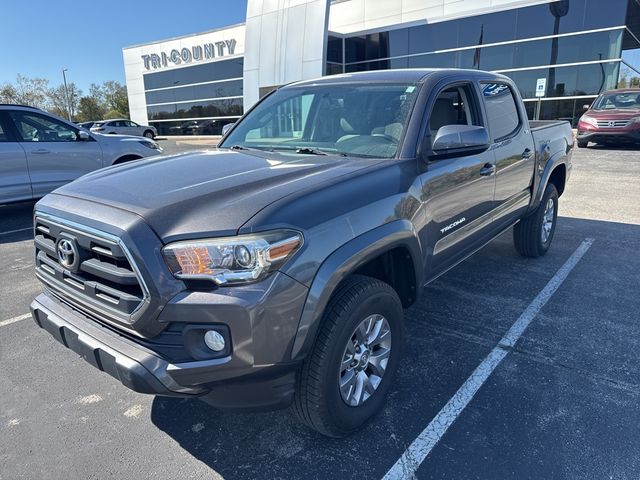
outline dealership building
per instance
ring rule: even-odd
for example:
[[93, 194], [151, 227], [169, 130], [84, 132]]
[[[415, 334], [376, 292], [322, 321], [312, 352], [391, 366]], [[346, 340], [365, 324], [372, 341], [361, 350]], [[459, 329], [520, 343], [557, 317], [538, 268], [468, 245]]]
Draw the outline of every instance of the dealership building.
[[248, 0], [245, 23], [205, 32], [124, 48], [123, 53], [131, 119], [140, 123], [154, 125], [161, 134], [218, 134], [223, 124], [234, 121], [263, 95], [276, 87], [290, 82], [327, 75], [383, 69], [431, 67], [483, 69], [502, 73], [512, 78], [518, 87], [532, 118], [537, 104], [536, 87], [539, 79], [545, 79], [546, 89], [540, 105], [540, 118], [578, 120], [584, 104], [589, 103], [602, 91], [616, 87], [622, 67], [640, 76], [640, 66], [623, 61], [623, 52], [640, 48], [640, 0], [253, 0]]

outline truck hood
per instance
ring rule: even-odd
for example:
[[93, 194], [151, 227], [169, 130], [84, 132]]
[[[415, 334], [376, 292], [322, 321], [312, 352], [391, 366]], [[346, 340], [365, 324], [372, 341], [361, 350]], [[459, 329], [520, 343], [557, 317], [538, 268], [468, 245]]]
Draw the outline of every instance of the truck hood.
[[164, 241], [209, 236], [233, 235], [248, 220], [267, 205], [289, 194], [327, 182], [379, 163], [370, 159], [308, 155], [304, 156], [262, 152], [242, 152], [223, 150], [211, 150], [138, 161], [103, 169], [87, 175], [57, 190], [57, 194], [96, 202], [132, 212], [142, 217]]

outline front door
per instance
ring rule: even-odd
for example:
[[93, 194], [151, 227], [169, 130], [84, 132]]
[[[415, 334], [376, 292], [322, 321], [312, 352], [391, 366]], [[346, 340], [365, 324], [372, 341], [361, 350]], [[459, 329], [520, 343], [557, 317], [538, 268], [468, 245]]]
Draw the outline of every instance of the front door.
[[[483, 234], [486, 234], [490, 225], [494, 199], [495, 179], [494, 153], [489, 149], [481, 153], [442, 159], [434, 159], [430, 161], [425, 172], [421, 175], [424, 218], [426, 222], [420, 233], [422, 244], [427, 252], [425, 268], [425, 280], [430, 280], [457, 262], [482, 243]], [[483, 121], [478, 106], [476, 91], [471, 83], [443, 89], [437, 96], [429, 118], [430, 139], [434, 139], [439, 128], [446, 125], [462, 124], [483, 126]]]
[[91, 137], [87, 140], [81, 140], [78, 135], [79, 129], [56, 119], [43, 114], [29, 111], [18, 110], [9, 112], [20, 138], [20, 144], [24, 149], [29, 170], [34, 198], [38, 198], [84, 174], [102, 167], [102, 151], [98, 143]]

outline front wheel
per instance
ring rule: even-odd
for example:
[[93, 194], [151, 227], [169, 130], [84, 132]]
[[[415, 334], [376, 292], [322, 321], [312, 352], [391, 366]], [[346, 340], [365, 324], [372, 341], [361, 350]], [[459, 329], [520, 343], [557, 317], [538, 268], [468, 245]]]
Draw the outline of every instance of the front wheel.
[[355, 275], [348, 278], [334, 294], [326, 309], [315, 344], [298, 374], [292, 411], [303, 423], [324, 435], [332, 437], [343, 437], [358, 429], [382, 409], [388, 392], [395, 376], [401, 352], [403, 333], [403, 309], [397, 294], [388, 284], [370, 277]]
[[558, 192], [554, 184], [548, 184], [540, 204], [533, 214], [521, 220], [514, 226], [513, 235], [515, 248], [522, 256], [535, 258], [544, 255], [548, 250], [551, 244], [555, 231], [557, 221], [558, 203]]
[[580, 148], [587, 148], [588, 146], [588, 141], [577, 141], [577, 146]]
[[144, 132], [143, 136], [147, 138], [152, 139], [154, 138], [154, 133], [150, 130], [148, 130]]

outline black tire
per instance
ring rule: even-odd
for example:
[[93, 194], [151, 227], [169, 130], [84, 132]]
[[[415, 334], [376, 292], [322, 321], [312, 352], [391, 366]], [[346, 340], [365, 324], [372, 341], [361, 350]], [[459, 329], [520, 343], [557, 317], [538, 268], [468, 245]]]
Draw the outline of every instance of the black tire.
[[588, 146], [588, 141], [577, 141], [577, 144], [578, 148], [587, 148]]
[[[388, 284], [370, 277], [354, 275], [345, 280], [334, 293], [325, 311], [316, 341], [297, 376], [294, 399], [291, 409], [295, 416], [303, 423], [322, 434], [331, 437], [343, 437], [360, 428], [382, 409], [387, 395], [395, 376], [402, 348], [403, 330], [403, 311], [401, 302], [397, 294]], [[388, 361], [381, 379], [370, 397], [357, 406], [349, 406], [343, 398], [339, 386], [342, 360], [359, 324], [373, 314], [382, 315], [387, 322], [391, 336]]]
[[143, 136], [147, 138], [152, 139], [155, 137], [153, 132], [150, 130], [146, 130], [143, 134]]
[[[534, 213], [518, 222], [514, 227], [513, 234], [514, 244], [516, 249], [520, 255], [527, 257], [535, 258], [544, 255], [548, 250], [553, 239], [557, 222], [558, 204], [558, 193], [555, 185], [550, 183], [547, 186], [540, 204]], [[543, 230], [543, 226], [547, 207], [550, 201], [553, 202], [553, 211], [551, 228], [546, 239], [544, 239]]]

